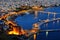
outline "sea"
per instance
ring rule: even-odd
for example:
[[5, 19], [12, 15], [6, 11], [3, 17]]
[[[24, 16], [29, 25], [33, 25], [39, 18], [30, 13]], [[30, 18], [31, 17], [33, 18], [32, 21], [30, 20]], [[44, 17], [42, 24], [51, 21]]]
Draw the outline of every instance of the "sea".
[[[47, 13], [43, 13], [39, 11], [38, 10], [38, 15], [36, 19], [34, 14], [30, 14], [28, 11], [26, 15], [19, 16], [21, 15], [19, 15], [15, 20], [15, 21], [17, 24], [18, 25], [22, 27], [23, 29], [28, 30], [32, 29], [33, 28], [33, 24], [39, 22], [39, 20], [54, 19], [52, 18], [54, 18], [54, 14], [49, 14], [49, 18]], [[47, 35], [46, 36], [46, 32], [40, 32], [37, 36], [36, 40], [60, 40], [60, 31], [52, 31], [47, 33], [49, 34]], [[53, 21], [46, 24], [48, 25], [45, 24], [41, 24], [43, 25], [39, 26], [40, 30], [47, 30], [56, 29], [60, 29], [60, 19], [59, 22], [55, 21]], [[47, 7], [49, 8], [45, 8], [44, 11], [47, 12], [53, 12], [51, 13], [55, 12], [56, 13], [55, 18], [60, 18], [60, 7]], [[54, 22], [54, 23], [53, 24], [53, 22]]]

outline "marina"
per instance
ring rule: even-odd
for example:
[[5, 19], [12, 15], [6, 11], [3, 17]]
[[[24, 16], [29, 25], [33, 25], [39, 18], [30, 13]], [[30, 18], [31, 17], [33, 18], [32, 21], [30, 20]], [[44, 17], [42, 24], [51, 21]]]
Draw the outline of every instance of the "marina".
[[[29, 0], [30, 1], [24, 0], [26, 1], [28, 1], [23, 3], [23, 0], [21, 3], [21, 0], [18, 1], [20, 2], [18, 2], [15, 0], [15, 2], [11, 0], [8, 1], [12, 3], [13, 4], [8, 4], [8, 2], [6, 2], [3, 0], [4, 1], [0, 2], [0, 35], [1, 33], [0, 39], [3, 40], [60, 40], [59, 35], [60, 37], [59, 33], [60, 35], [60, 4], [58, 3], [57, 5], [57, 2], [53, 4], [51, 4], [49, 5], [50, 2], [48, 2], [45, 4], [44, 5], [42, 1], [40, 1], [40, 2], [32, 0], [32, 2]], [[18, 4], [20, 5], [15, 5], [14, 3]], [[31, 2], [31, 4], [28, 3]], [[3, 4], [1, 3], [4, 2]], [[21, 4], [22, 3], [24, 4]], [[52, 6], [53, 5], [55, 6]]]

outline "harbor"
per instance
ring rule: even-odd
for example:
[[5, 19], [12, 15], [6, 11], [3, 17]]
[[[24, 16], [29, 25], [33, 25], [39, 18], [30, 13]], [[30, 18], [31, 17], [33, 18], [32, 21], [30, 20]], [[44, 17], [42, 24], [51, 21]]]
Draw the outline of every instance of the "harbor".
[[[17, 2], [17, 0], [14, 1], [10, 0], [8, 1], [12, 3], [10, 4], [11, 3], [7, 4], [9, 3], [4, 1], [6, 0], [4, 0], [0, 2], [0, 35], [1, 33], [0, 39], [3, 40], [60, 40], [59, 35], [60, 37], [59, 33], [60, 35], [60, 6], [59, 2], [58, 4], [56, 0], [54, 2], [56, 1], [56, 3], [52, 4], [50, 4], [50, 1], [45, 4], [42, 3], [44, 2], [39, 0], [39, 1], [34, 0], [36, 1], [32, 0], [33, 1], [27, 0], [29, 1], [25, 0], [23, 1], [19, 0], [19, 2]], [[15, 5], [16, 2], [17, 5]], [[30, 1], [30, 5], [29, 3]], [[44, 1], [45, 3], [45, 0]], [[27, 2], [24, 2], [25, 1]], [[5, 3], [2, 3], [3, 2]]]

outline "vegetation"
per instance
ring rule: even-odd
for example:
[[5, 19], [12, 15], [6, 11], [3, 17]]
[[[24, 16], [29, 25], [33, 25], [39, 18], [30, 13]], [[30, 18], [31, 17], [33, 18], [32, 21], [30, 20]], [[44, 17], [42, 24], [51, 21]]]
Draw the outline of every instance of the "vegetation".
[[18, 8], [16, 8], [16, 12], [24, 10], [32, 9], [32, 7], [28, 6], [22, 6]]

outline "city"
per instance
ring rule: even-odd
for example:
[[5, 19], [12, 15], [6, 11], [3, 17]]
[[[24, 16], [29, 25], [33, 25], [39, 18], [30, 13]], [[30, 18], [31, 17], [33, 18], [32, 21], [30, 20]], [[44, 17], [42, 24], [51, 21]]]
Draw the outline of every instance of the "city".
[[59, 33], [60, 35], [60, 0], [0, 0], [0, 40], [60, 40], [59, 35], [60, 37]]
[[[8, 11], [6, 10], [13, 10], [11, 9], [15, 10], [16, 7], [20, 7], [20, 5], [27, 5], [31, 6], [36, 5], [48, 6], [52, 5], [52, 6], [56, 5], [59, 6], [60, 4], [60, 0], [52, 0], [54, 1], [50, 0], [0, 0], [0, 11], [2, 9]], [[3, 9], [3, 8], [4, 8], [5, 9]]]

